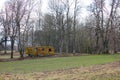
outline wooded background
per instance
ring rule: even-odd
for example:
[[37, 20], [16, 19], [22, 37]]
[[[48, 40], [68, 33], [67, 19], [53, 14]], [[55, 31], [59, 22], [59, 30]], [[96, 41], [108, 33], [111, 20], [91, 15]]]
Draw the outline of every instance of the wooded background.
[[54, 47], [56, 52], [63, 53], [102, 53], [108, 54], [111, 53], [116, 53], [120, 51], [120, 4], [120, 0], [109, 0], [109, 4], [106, 0], [91, 0], [93, 1], [87, 8], [87, 13], [88, 15], [83, 19], [81, 15], [82, 14], [86, 13], [86, 12], [82, 13], [81, 12], [83, 7], [82, 6], [81, 2], [78, 0], [49, 0], [48, 5], [48, 10], [47, 12], [43, 14], [41, 10], [42, 6], [42, 1], [40, 0], [9, 0], [5, 2], [5, 6], [0, 11], [0, 23], [1, 33], [0, 35], [2, 36], [0, 45], [2, 45], [2, 42], [4, 42], [4, 47], [5, 53], [6, 55], [7, 47], [7, 42], [8, 38], [10, 38], [11, 44], [11, 58], [13, 58], [13, 52], [15, 44], [15, 40], [17, 42], [18, 50], [20, 54], [21, 59], [22, 58], [25, 50], [25, 47], [30, 46], [52, 46]]

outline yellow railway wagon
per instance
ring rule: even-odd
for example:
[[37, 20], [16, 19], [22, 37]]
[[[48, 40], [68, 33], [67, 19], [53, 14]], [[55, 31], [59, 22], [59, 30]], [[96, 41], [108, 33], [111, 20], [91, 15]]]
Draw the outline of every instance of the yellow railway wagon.
[[53, 47], [51, 46], [41, 46], [39, 47], [27, 47], [26, 50], [26, 54], [28, 54], [30, 56], [43, 56], [54, 55], [55, 52]]
[[37, 54], [34, 47], [26, 47], [26, 54], [28, 54], [30, 56], [37, 56]]

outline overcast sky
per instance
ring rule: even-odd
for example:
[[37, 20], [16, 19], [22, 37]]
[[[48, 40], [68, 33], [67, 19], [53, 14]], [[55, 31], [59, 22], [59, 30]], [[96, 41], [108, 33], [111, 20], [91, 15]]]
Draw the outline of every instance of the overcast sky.
[[[92, 0], [80, 0], [80, 3], [82, 7], [81, 16], [81, 17], [85, 18], [88, 14], [88, 10], [87, 12], [86, 7], [92, 3]], [[42, 0], [42, 6], [43, 4], [42, 8], [42, 12], [45, 13], [47, 10], [48, 12], [48, 5], [47, 5], [49, 0]]]
[[6, 0], [0, 0], [0, 7], [1, 9], [3, 5], [5, 1]]
[[[84, 12], [83, 16], [86, 15], [87, 15], [86, 8], [85, 10], [86, 6], [87, 6], [93, 1], [91, 0], [80, 0], [80, 1], [82, 5], [80, 6], [84, 7], [82, 9], [82, 14]], [[42, 12], [45, 13], [46, 12], [48, 8], [47, 4], [49, 0], [42, 0], [42, 6], [43, 4], [42, 8]], [[1, 9], [4, 4], [4, 2], [7, 0], [0, 0], [0, 7]]]
[[[90, 4], [92, 0], [81, 0], [82, 5], [85, 6]], [[42, 0], [44, 7], [45, 10], [47, 8], [45, 8], [47, 5], [48, 0]], [[6, 0], [0, 0], [0, 8], [1, 8]]]

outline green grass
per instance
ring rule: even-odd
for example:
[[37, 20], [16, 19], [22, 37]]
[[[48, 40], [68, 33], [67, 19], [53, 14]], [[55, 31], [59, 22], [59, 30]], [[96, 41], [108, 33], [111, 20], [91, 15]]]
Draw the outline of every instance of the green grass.
[[88, 66], [98, 64], [102, 64], [110, 62], [119, 61], [120, 59], [120, 55], [118, 54], [116, 55], [96, 55], [82, 56], [66, 57], [52, 58], [38, 59], [24, 60], [20, 61], [6, 62], [0, 62], [0, 73], [29, 73], [33, 72], [46, 71], [50, 71], [63, 69], [72, 68], [84, 66]]

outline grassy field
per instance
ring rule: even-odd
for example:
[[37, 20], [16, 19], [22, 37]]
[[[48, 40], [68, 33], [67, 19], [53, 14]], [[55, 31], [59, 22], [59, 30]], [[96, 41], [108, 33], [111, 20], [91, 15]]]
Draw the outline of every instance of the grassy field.
[[[120, 55], [118, 54], [114, 54], [116, 55], [94, 55], [82, 56], [64, 57], [48, 58], [47, 56], [46, 58], [32, 59], [16, 61], [8, 62], [0, 62], [0, 80], [120, 80]], [[1, 56], [0, 59], [4, 59], [3, 58], [7, 59], [10, 57], [6, 56]], [[17, 57], [18, 56], [14, 57], [17, 58]]]
[[0, 73], [29, 73], [34, 72], [49, 71], [59, 70], [73, 68], [83, 67], [93, 65], [100, 64], [104, 64], [109, 62], [120, 61], [120, 55], [116, 54], [118, 55], [96, 55], [82, 56], [66, 57], [49, 58], [37, 59], [23, 60], [19, 61], [7, 62], [0, 62]]

